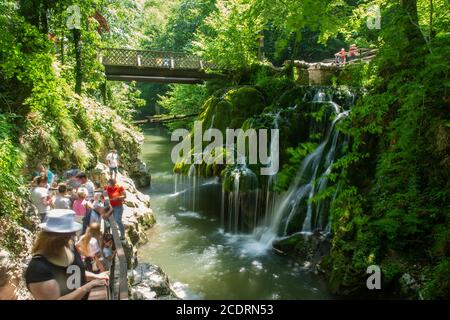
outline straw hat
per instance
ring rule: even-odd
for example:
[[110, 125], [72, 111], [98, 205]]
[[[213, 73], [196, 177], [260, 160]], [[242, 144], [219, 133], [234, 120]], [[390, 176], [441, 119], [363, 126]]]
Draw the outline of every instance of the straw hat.
[[45, 221], [38, 226], [44, 231], [56, 233], [73, 233], [81, 230], [82, 226], [80, 223], [75, 222], [75, 211], [68, 209], [53, 209], [48, 212], [46, 216]]

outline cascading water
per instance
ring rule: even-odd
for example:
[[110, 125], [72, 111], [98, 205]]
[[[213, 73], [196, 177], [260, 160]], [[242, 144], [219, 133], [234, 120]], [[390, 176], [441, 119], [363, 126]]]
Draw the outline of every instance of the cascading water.
[[[331, 229], [329, 211], [337, 192], [329, 199], [317, 200], [316, 196], [331, 186], [330, 175], [335, 160], [346, 141], [335, 127], [339, 122], [348, 115], [348, 111], [332, 100], [335, 97], [331, 89], [321, 88], [316, 88], [305, 93], [303, 104], [280, 109], [266, 115], [272, 118], [271, 128], [279, 129], [281, 125], [289, 125], [292, 113], [313, 114], [305, 118], [304, 128], [309, 140], [317, 143], [317, 147], [303, 159], [292, 182], [287, 191], [281, 194], [277, 193], [274, 188], [277, 183], [277, 175], [274, 173], [267, 176], [258, 176], [246, 165], [239, 161], [236, 165], [227, 167], [222, 176], [222, 185], [219, 191], [221, 197], [220, 204], [220, 222], [222, 230], [232, 233], [246, 232], [251, 233], [265, 246], [270, 246], [274, 239], [296, 233], [310, 234], [317, 230], [330, 233]], [[175, 192], [184, 192], [190, 210], [195, 211], [199, 195], [199, 176], [195, 165], [191, 165], [186, 177], [176, 177]], [[344, 105], [354, 101], [354, 96], [348, 99], [336, 96], [337, 101], [343, 101]], [[271, 147], [278, 147], [278, 140], [272, 136], [269, 142]], [[211, 124], [212, 128], [215, 119], [213, 114]], [[244, 156], [235, 154], [238, 158]]]
[[[339, 132], [336, 128], [336, 125], [340, 120], [348, 115], [348, 111], [342, 111], [341, 107], [333, 101], [329, 101], [327, 95], [319, 89], [315, 94], [312, 102], [320, 107], [324, 105], [329, 106], [335, 117], [328, 126], [325, 126], [325, 137], [315, 150], [305, 157], [300, 166], [296, 176], [293, 182], [285, 193], [278, 197], [275, 208], [271, 213], [272, 217], [269, 224], [266, 223], [265, 230], [260, 236], [260, 241], [269, 246], [277, 236], [286, 236], [293, 233], [298, 232], [305, 234], [310, 234], [317, 229], [324, 231], [330, 226], [328, 216], [326, 211], [329, 207], [324, 200], [313, 202], [314, 197], [325, 190], [329, 184], [329, 175], [337, 153], [339, 136]], [[323, 130], [322, 126], [312, 125], [312, 131], [310, 135], [315, 134], [317, 130]], [[300, 220], [295, 223], [301, 227], [295, 231], [290, 229], [295, 220]]]
[[238, 164], [230, 171], [225, 174], [224, 179], [229, 183], [227, 192], [223, 183], [222, 188], [222, 201], [221, 216], [222, 228], [228, 232], [237, 233], [242, 230], [252, 230], [256, 227], [260, 197], [260, 193], [258, 187], [258, 179], [255, 173], [248, 168], [245, 164]]
[[195, 211], [196, 209], [196, 207], [198, 192], [197, 175], [196, 168], [195, 164], [192, 164], [188, 172], [188, 177], [191, 183], [192, 197], [192, 210]]

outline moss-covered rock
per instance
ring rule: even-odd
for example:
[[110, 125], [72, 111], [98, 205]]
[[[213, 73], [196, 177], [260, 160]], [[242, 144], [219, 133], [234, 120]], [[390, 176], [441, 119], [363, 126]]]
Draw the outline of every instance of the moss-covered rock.
[[306, 259], [310, 251], [310, 247], [307, 239], [304, 235], [300, 234], [295, 234], [295, 235], [281, 239], [276, 241], [272, 244], [275, 249], [280, 251], [286, 254], [293, 255], [301, 259]]

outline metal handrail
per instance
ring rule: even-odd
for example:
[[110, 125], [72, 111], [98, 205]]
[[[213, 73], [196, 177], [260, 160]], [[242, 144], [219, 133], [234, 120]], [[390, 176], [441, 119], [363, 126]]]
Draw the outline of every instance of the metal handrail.
[[101, 50], [100, 61], [106, 66], [123, 66], [144, 67], [170, 69], [181, 69], [204, 70], [205, 68], [212, 69], [217, 69], [217, 66], [204, 60], [197, 56], [189, 53], [165, 51], [143, 50], [116, 48], [106, 48]]
[[[110, 291], [109, 298], [111, 300], [128, 300], [128, 293], [127, 262], [125, 254], [120, 238], [118, 229], [117, 224], [113, 216], [109, 216], [108, 219], [110, 226], [110, 230], [113, 237], [113, 240], [115, 251], [110, 270], [110, 278], [109, 287]], [[118, 262], [118, 288], [116, 288], [116, 259]]]

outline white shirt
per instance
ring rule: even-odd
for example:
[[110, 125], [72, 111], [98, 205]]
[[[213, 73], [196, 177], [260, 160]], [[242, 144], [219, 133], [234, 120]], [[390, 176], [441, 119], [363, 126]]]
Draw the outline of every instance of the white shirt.
[[119, 158], [117, 153], [112, 153], [112, 152], [108, 154], [106, 158], [109, 162], [109, 167], [114, 168], [118, 167], [118, 158]]
[[71, 202], [69, 198], [58, 195], [57, 195], [54, 202], [54, 208], [57, 209], [71, 209]]
[[90, 180], [89, 179], [86, 183], [81, 185], [80, 187], [86, 188], [88, 192], [88, 197], [89, 199], [94, 197], [95, 187], [94, 183]]
[[98, 242], [96, 238], [92, 237], [90, 240], [89, 245], [89, 253], [92, 258], [95, 254], [97, 254], [101, 250]]
[[47, 188], [39, 187], [37, 187], [32, 190], [31, 195], [31, 200], [38, 210], [38, 213], [45, 213], [49, 211], [51, 209], [49, 205], [45, 205], [42, 203], [44, 198], [48, 197], [49, 193]]
[[[89, 242], [88, 248], [89, 252], [88, 251], [89, 257], [93, 257], [94, 256], [99, 252], [101, 251], [99, 244], [96, 238], [94, 237], [92, 237]], [[83, 235], [77, 243], [77, 245], [80, 244], [82, 239], [83, 239], [84, 235]]]

